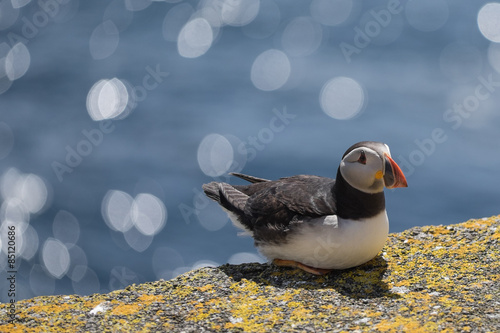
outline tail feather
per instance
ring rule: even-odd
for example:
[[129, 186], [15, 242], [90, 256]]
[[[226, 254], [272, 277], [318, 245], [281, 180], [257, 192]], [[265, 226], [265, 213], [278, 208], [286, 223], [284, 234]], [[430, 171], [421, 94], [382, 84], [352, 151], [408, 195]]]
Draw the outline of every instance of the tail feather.
[[[244, 211], [246, 203], [249, 197], [249, 196], [239, 191], [232, 186], [226, 183], [219, 183], [219, 187], [221, 195], [221, 204], [227, 209], [231, 211], [238, 210], [236, 211], [242, 212]], [[226, 201], [229, 205], [227, 206], [225, 205]]]
[[243, 212], [247, 201], [249, 196], [238, 190], [232, 186], [226, 183], [211, 182], [207, 184], [202, 185], [203, 190], [208, 197], [217, 202], [225, 208], [231, 211], [236, 211]]
[[226, 210], [234, 225], [240, 228], [250, 235], [252, 234], [253, 227], [250, 219], [245, 213], [245, 207], [249, 197], [248, 195], [240, 191], [234, 187], [226, 183], [212, 182], [201, 186], [208, 197], [217, 202]]
[[220, 192], [219, 187], [217, 182], [210, 182], [212, 183], [204, 184], [203, 183], [202, 188], [206, 195], [211, 199], [219, 203], [220, 204], [221, 203], [220, 198]]
[[233, 173], [229, 173], [232, 175], [247, 181], [251, 183], [269, 182], [270, 180], [265, 179], [239, 173]]

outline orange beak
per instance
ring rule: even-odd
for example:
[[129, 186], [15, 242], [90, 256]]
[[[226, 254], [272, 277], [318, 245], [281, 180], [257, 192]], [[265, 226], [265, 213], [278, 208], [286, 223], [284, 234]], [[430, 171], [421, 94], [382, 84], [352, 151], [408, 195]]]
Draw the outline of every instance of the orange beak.
[[401, 187], [407, 187], [407, 181], [402, 171], [395, 161], [386, 153], [385, 156], [385, 171], [383, 176], [385, 185], [389, 189]]

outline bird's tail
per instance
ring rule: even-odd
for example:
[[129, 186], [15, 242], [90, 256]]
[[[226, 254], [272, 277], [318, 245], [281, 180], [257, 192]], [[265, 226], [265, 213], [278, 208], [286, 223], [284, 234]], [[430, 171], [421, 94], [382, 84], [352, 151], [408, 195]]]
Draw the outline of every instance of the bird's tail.
[[240, 213], [244, 211], [246, 203], [249, 197], [249, 196], [243, 193], [227, 183], [223, 183], [212, 182], [204, 185], [202, 187], [206, 195], [213, 200], [219, 203], [223, 207], [228, 210], [232, 212], [236, 212]]
[[202, 188], [206, 195], [211, 199], [219, 203], [220, 205], [221, 201], [220, 198], [220, 194], [219, 183], [215, 182], [210, 182], [212, 183], [204, 184], [203, 183]]
[[219, 203], [230, 215], [233, 224], [251, 234], [253, 229], [252, 224], [245, 213], [245, 207], [249, 196], [226, 183], [211, 182], [207, 184], [201, 185], [206, 195], [211, 199]]

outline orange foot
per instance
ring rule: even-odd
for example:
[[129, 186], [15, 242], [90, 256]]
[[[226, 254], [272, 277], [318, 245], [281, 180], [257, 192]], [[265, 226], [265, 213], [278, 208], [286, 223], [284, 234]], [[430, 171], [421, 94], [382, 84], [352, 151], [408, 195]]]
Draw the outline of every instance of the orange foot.
[[292, 260], [274, 259], [272, 263], [278, 266], [289, 267], [299, 268], [309, 273], [311, 273], [317, 275], [323, 275], [328, 273], [333, 270], [331, 269], [324, 269], [312, 267]]

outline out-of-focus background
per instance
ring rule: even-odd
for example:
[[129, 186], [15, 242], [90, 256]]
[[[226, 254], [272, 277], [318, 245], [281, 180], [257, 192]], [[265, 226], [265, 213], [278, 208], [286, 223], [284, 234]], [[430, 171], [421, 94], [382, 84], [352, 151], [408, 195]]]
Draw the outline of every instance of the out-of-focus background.
[[[342, 154], [354, 142], [377, 139], [390, 145], [393, 157], [406, 174], [410, 187], [386, 192], [391, 233], [419, 225], [456, 223], [475, 217], [491, 216], [500, 213], [500, 2], [435, 0], [398, 1], [315, 0], [311, 1], [243, 0], [171, 1], [130, 0], [96, 1], [62, 0], [0, 0], [0, 107], [1, 281], [6, 281], [9, 227], [15, 226], [16, 300], [50, 294], [87, 294], [118, 289], [133, 283], [171, 278], [195, 267], [265, 260], [256, 253], [251, 238], [241, 238], [219, 207], [204, 197], [200, 185], [213, 180], [242, 183], [226, 175], [233, 170], [271, 179], [300, 173], [334, 177]], [[0, 301], [8, 301], [8, 282], [0, 284]]]

